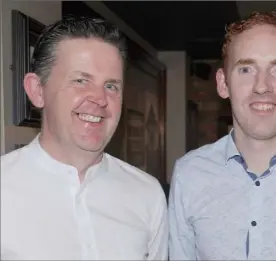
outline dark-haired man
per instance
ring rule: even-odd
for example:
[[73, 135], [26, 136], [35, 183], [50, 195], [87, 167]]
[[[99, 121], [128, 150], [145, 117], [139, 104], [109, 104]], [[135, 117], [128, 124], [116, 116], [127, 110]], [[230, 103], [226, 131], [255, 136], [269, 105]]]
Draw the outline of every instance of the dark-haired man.
[[8, 260], [165, 260], [167, 256], [167, 231], [166, 200], [161, 187], [155, 178], [130, 165], [103, 152], [114, 132], [120, 119], [123, 93], [123, 72], [126, 49], [123, 39], [118, 29], [106, 22], [87, 18], [76, 18], [70, 17], [57, 22], [46, 29], [39, 39], [34, 51], [31, 63], [32, 72], [26, 74], [24, 81], [24, 88], [32, 103], [42, 110], [43, 119], [41, 133], [27, 146], [3, 156], [1, 162], [1, 259]]

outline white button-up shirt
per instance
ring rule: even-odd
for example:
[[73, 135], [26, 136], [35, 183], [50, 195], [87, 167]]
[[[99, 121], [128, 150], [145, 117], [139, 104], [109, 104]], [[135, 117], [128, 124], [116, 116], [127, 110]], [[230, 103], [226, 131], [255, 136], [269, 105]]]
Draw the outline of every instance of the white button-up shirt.
[[238, 151], [233, 140], [232, 133], [212, 144], [206, 145], [188, 153], [177, 161], [174, 171], [170, 194], [169, 212], [170, 226], [170, 260], [276, 260], [276, 155], [271, 159], [269, 168], [259, 178], [248, 169], [242, 156]]
[[167, 207], [165, 195], [158, 181], [153, 177], [132, 166], [105, 153], [101, 162], [88, 170], [84, 182], [80, 184], [77, 171], [74, 167], [63, 164], [50, 157], [41, 147], [37, 137], [29, 145], [1, 157], [1, 260], [167, 260]]

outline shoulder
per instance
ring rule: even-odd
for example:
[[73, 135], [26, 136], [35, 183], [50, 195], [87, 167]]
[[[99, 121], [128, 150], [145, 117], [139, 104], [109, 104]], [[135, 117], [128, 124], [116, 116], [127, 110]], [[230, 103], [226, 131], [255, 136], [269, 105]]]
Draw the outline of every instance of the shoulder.
[[175, 166], [173, 171], [174, 179], [181, 179], [188, 176], [192, 176], [196, 178], [197, 174], [202, 174], [202, 172], [207, 172], [215, 168], [222, 166], [225, 160], [225, 155], [228, 138], [228, 134], [217, 141], [213, 143], [202, 146], [196, 149], [189, 152], [180, 158], [176, 160]]
[[2, 185], [7, 185], [8, 181], [12, 182], [18, 180], [19, 176], [23, 176], [19, 174], [23, 172], [30, 167], [33, 162], [33, 158], [28, 157], [29, 153], [28, 146], [25, 146], [25, 147], [18, 149], [8, 153], [1, 156], [1, 177]]
[[22, 152], [23, 148], [21, 148], [8, 153], [1, 156], [1, 175], [5, 174], [8, 171], [12, 169], [17, 166], [20, 161], [21, 155], [22, 157]]
[[[124, 210], [131, 210], [132, 214], [128, 215], [123, 218], [128, 220], [134, 212], [136, 222], [135, 226], [142, 221], [143, 226], [148, 231], [150, 231], [150, 238], [155, 236], [154, 232], [157, 228], [165, 235], [167, 227], [167, 200], [163, 188], [157, 179], [151, 175], [132, 165], [110, 155], [106, 154], [108, 161], [108, 182], [112, 182], [112, 192], [113, 197], [119, 199], [115, 201], [121, 213], [125, 213]], [[133, 222], [132, 218], [129, 222]]]
[[132, 194], [138, 193], [140, 198], [148, 197], [147, 199], [159, 197], [165, 197], [163, 189], [157, 178], [134, 166], [130, 164], [112, 156], [108, 154], [106, 154], [108, 161], [109, 168], [117, 171], [112, 171], [112, 175], [116, 177], [117, 181], [121, 182], [127, 186], [132, 192]]
[[119, 159], [108, 154], [106, 154], [109, 163], [109, 167], [115, 168], [117, 169], [116, 174], [118, 176], [122, 176], [133, 183], [134, 184], [138, 186], [141, 186], [150, 189], [158, 190], [161, 186], [159, 182], [155, 177], [136, 167], [126, 162]]

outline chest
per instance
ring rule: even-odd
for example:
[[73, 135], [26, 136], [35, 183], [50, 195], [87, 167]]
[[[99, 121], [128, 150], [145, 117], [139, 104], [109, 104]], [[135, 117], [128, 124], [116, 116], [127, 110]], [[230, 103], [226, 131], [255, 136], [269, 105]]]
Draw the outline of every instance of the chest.
[[276, 225], [276, 181], [273, 176], [269, 176], [260, 180], [256, 183], [250, 180], [238, 180], [240, 179], [214, 181], [210, 184], [206, 193], [194, 196], [193, 202], [196, 202], [189, 208], [189, 222], [195, 232], [197, 249], [201, 249], [198, 253], [200, 259], [214, 259], [229, 260], [238, 259], [243, 260], [247, 259], [248, 255], [253, 259], [264, 258], [263, 250], [276, 255], [274, 248], [276, 241]]
[[149, 252], [150, 232], [150, 217], [143, 205], [130, 194], [132, 193], [123, 193], [114, 188], [109, 188], [108, 194], [100, 190], [100, 185], [98, 188], [87, 190], [86, 205], [89, 216], [93, 223], [93, 227], [95, 238], [95, 240], [99, 254], [99, 258], [103, 260], [145, 260]]
[[148, 252], [149, 232], [138, 204], [134, 205], [134, 202], [123, 200], [124, 196], [118, 193], [113, 194], [100, 192], [95, 189], [88, 188], [73, 194], [71, 189], [67, 189], [56, 191], [52, 190], [50, 195], [45, 197], [46, 190], [30, 192], [22, 191], [14, 193], [11, 191], [5, 196], [5, 206], [3, 210], [2, 223], [2, 235], [5, 240], [1, 243], [4, 247], [7, 259], [24, 259], [73, 260], [145, 260]]

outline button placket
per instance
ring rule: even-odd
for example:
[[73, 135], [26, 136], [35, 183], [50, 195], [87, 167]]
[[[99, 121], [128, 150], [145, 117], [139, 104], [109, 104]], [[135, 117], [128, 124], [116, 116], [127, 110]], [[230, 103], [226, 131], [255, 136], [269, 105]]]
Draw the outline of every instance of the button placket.
[[90, 216], [89, 210], [87, 209], [86, 202], [86, 196], [87, 190], [84, 185], [79, 192], [77, 196], [77, 210], [76, 208], [77, 213], [76, 214], [78, 218], [79, 236], [80, 234], [81, 243], [83, 246], [83, 259], [87, 260], [98, 260], [98, 252], [96, 247], [96, 243], [93, 226], [92, 220]]
[[264, 187], [262, 186], [263, 182], [263, 180], [258, 179], [251, 185], [255, 186], [251, 189], [250, 201], [250, 205], [249, 220], [248, 224], [249, 228], [249, 236], [250, 234], [249, 243], [249, 254], [248, 259], [254, 259], [254, 257], [258, 256], [259, 246], [263, 245], [262, 244], [261, 230], [260, 223], [260, 218], [262, 214], [263, 198], [262, 196]]

